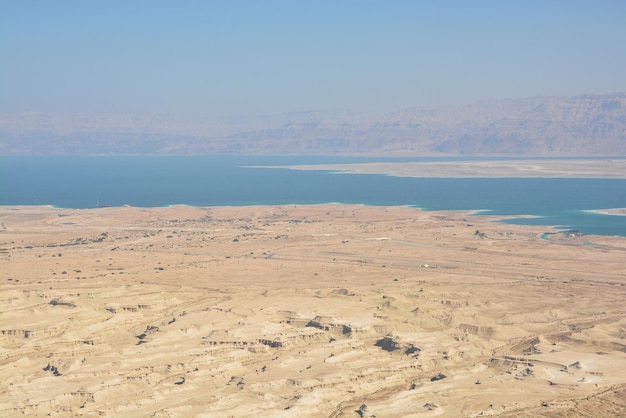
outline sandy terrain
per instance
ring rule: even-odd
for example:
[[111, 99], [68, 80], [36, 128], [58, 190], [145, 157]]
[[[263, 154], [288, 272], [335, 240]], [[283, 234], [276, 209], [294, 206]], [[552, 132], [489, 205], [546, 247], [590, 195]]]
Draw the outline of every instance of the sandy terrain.
[[405, 177], [441, 177], [460, 178], [474, 177], [478, 178], [493, 177], [503, 177], [507, 178], [520, 177], [559, 178], [626, 178], [626, 159], [567, 159], [551, 160], [543, 159], [541, 160], [497, 160], [432, 162], [370, 163], [348, 164], [304, 165], [289, 166], [288, 168], [302, 170], [329, 170], [350, 173], [373, 174], [386, 174]]
[[626, 416], [626, 238], [552, 235], [543, 240], [544, 228], [508, 225], [457, 212], [423, 212], [415, 209], [324, 205], [308, 206], [217, 208], [113, 208], [70, 210], [41, 207], [0, 207], [0, 319], [0, 415], [205, 417], [214, 416], [380, 417], [485, 416]]

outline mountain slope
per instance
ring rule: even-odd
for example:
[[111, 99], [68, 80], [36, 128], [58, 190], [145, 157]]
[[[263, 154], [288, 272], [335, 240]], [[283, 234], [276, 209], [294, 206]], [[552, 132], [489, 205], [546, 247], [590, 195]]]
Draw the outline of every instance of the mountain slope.
[[229, 153], [246, 154], [285, 154], [418, 155], [449, 154], [485, 155], [492, 154], [523, 155], [626, 155], [626, 92], [601, 95], [587, 95], [561, 98], [547, 97], [484, 101], [463, 105], [413, 108], [378, 116], [368, 116], [342, 111], [302, 112], [276, 116], [213, 121], [158, 115], [22, 113], [0, 114], [0, 155], [147, 154], [175, 155]]

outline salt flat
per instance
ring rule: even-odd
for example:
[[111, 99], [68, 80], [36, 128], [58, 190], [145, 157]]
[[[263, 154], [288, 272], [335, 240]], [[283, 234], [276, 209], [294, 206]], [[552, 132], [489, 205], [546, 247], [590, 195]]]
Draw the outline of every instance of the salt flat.
[[0, 339], [0, 415], [5, 416], [327, 416], [331, 417], [528, 416], [625, 416], [626, 404], [626, 239], [617, 237], [550, 235], [550, 241], [540, 236], [549, 229], [494, 223], [493, 218], [456, 212], [424, 212], [413, 208], [322, 205], [314, 206], [132, 208], [126, 207], [74, 210], [39, 207], [0, 207], [1, 334]]
[[523, 159], [464, 161], [434, 161], [412, 162], [385, 162], [341, 164], [300, 165], [288, 166], [292, 169], [303, 170], [327, 170], [350, 173], [369, 174], [384, 174], [403, 177], [439, 177], [462, 178], [616, 178], [621, 179], [626, 178], [626, 159], [592, 159]]

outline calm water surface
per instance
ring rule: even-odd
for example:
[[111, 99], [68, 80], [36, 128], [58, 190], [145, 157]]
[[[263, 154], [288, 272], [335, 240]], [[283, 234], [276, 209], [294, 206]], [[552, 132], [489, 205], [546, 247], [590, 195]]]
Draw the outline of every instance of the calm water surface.
[[316, 157], [244, 157], [204, 156], [200, 157], [0, 157], [0, 205], [50, 205], [67, 208], [87, 208], [96, 206], [98, 199], [103, 204], [149, 207], [183, 204], [199, 206], [344, 203], [374, 205], [408, 205], [430, 210], [487, 210], [487, 214], [508, 215], [533, 215], [537, 218], [511, 220], [514, 224], [557, 225], [587, 233], [626, 236], [626, 217], [590, 213], [585, 210], [626, 207], [626, 179], [557, 179], [517, 178], [497, 179], [405, 178], [380, 175], [352, 174], [335, 174], [325, 171], [301, 171], [284, 169], [246, 168], [250, 166], [362, 162], [368, 159]]

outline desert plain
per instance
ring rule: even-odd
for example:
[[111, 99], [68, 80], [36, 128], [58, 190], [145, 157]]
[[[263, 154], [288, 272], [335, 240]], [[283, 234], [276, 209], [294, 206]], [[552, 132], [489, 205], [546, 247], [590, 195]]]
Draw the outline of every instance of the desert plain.
[[620, 237], [567, 235], [545, 227], [518, 226], [497, 222], [496, 218], [459, 212], [429, 212], [406, 207], [316, 206], [190, 207], [145, 208], [121, 207], [75, 210], [46, 207], [0, 207], [0, 376], [0, 416], [222, 417], [233, 416], [334, 417], [539, 416], [549, 417], [626, 416], [626, 238]]

